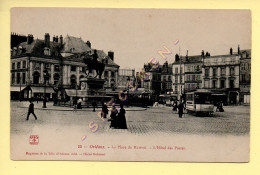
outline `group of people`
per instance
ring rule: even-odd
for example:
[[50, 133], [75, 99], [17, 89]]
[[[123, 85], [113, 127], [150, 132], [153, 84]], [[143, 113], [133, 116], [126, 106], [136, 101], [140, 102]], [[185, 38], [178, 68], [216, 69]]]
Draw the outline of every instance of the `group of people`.
[[221, 112], [224, 112], [223, 106], [223, 102], [221, 101], [217, 103], [216, 113], [217, 111]]
[[[110, 128], [119, 129], [127, 129], [126, 118], [125, 116], [126, 112], [123, 106], [123, 104], [120, 104], [120, 108], [119, 112], [115, 105], [113, 105], [111, 111], [110, 118], [111, 119], [107, 120], [111, 122], [110, 127]], [[102, 117], [106, 118], [108, 114], [109, 111], [106, 104], [103, 104], [102, 107], [102, 112], [104, 116]]]

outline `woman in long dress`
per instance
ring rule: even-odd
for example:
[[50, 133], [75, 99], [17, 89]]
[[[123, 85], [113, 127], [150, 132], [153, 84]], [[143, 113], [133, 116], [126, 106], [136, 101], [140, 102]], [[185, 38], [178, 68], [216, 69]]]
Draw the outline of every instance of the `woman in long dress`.
[[118, 128], [121, 129], [127, 129], [126, 119], [125, 114], [126, 113], [124, 107], [123, 109], [123, 104], [120, 105], [120, 110], [118, 116], [117, 115], [118, 119], [117, 118], [118, 122]]
[[117, 118], [118, 111], [115, 106], [114, 104], [112, 107], [110, 118], [111, 116], [110, 122], [111, 120], [110, 128], [117, 128], [118, 123], [117, 125], [118, 122], [117, 121], [118, 116]]

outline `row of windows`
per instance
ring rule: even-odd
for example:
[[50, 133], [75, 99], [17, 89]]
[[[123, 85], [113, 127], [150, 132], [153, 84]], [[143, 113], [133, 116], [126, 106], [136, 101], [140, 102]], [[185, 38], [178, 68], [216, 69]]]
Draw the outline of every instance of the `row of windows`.
[[197, 81], [201, 80], [201, 76], [199, 75], [186, 75], [186, 81]]
[[[226, 74], [226, 67], [222, 67], [221, 66], [220, 71], [221, 76], [225, 76]], [[215, 67], [211, 69], [213, 70], [213, 76], [217, 76], [218, 75], [217, 70], [219, 69]], [[235, 72], [234, 67], [230, 67], [230, 74], [231, 76], [235, 75]], [[208, 77], [209, 75], [209, 68], [206, 68], [205, 71], [205, 76]]]
[[[213, 88], [217, 88], [218, 87], [218, 83], [217, 85], [218, 81], [216, 80], [212, 80], [212, 84], [211, 87], [210, 86], [210, 81], [205, 81], [205, 88]], [[226, 80], [220, 80], [220, 88], [226, 88]], [[234, 88], [235, 87], [234, 84], [234, 80], [229, 80], [229, 88]]]
[[11, 82], [13, 84], [17, 83], [18, 84], [25, 84], [26, 82], [25, 83], [26, 79], [26, 74], [24, 73], [17, 73], [16, 83], [15, 80], [15, 75], [16, 74], [12, 73], [12, 77]]
[[193, 65], [191, 66], [187, 66], [187, 72], [192, 72], [201, 71], [201, 66], [199, 65]]
[[[26, 68], [26, 61], [23, 61], [19, 62], [15, 62], [17, 63], [13, 62], [12, 64], [12, 68], [13, 70], [16, 69]], [[17, 67], [16, 68], [16, 66], [17, 66]]]

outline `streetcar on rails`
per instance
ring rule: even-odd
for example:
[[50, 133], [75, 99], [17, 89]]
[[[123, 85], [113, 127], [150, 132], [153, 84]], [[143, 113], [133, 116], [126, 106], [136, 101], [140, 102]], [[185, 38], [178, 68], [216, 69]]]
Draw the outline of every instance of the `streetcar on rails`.
[[214, 104], [212, 98], [212, 92], [206, 89], [198, 89], [198, 90], [191, 92], [187, 92], [186, 95], [186, 109], [188, 113], [202, 114], [206, 114], [209, 116], [211, 116], [213, 114], [214, 110]]

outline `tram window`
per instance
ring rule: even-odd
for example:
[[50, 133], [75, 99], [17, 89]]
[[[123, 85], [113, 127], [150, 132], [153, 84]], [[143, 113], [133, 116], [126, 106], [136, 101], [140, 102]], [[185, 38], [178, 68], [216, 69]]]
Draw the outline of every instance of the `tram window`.
[[195, 94], [195, 103], [198, 104], [211, 104], [211, 96], [208, 94]]
[[187, 94], [186, 96], [186, 100], [191, 101], [193, 101], [193, 95], [191, 94]]

